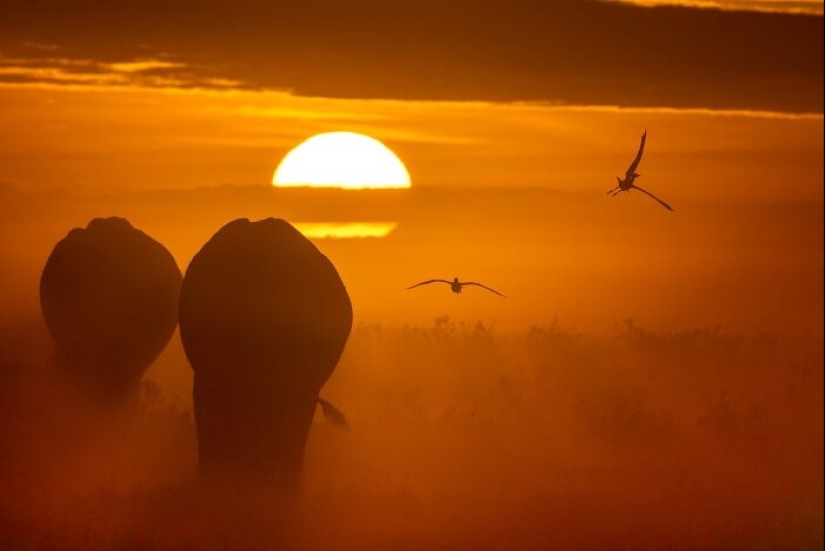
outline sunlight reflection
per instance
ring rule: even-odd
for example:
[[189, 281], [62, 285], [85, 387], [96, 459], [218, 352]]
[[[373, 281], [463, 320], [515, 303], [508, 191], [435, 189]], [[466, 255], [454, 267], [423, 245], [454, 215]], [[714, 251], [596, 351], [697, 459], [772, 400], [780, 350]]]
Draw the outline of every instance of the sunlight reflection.
[[295, 223], [296, 228], [307, 237], [313, 239], [347, 239], [370, 238], [382, 238], [387, 236], [395, 230], [398, 224], [394, 222], [354, 222], [350, 223], [328, 222], [307, 222], [305, 223]]

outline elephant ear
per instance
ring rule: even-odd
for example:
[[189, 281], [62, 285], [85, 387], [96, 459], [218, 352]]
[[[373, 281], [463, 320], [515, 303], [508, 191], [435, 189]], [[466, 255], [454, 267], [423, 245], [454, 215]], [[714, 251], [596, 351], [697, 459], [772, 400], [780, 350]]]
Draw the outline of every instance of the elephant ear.
[[319, 397], [318, 402], [326, 419], [334, 425], [345, 430], [349, 428], [345, 415], [338, 409], [329, 402]]

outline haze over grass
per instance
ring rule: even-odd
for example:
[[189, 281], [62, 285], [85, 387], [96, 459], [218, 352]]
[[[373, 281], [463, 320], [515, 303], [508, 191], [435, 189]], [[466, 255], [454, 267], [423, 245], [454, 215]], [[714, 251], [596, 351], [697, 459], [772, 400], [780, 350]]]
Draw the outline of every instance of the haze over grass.
[[307, 451], [305, 498], [291, 514], [267, 496], [239, 493], [202, 495], [192, 485], [196, 470], [190, 372], [177, 340], [146, 376], [139, 417], [128, 430], [117, 432], [105, 421], [92, 430], [49, 375], [48, 345], [39, 326], [3, 328], [0, 338], [0, 465], [0, 543], [7, 549], [28, 546], [98, 549], [138, 545], [142, 548], [194, 547], [268, 549], [277, 546], [340, 549], [409, 548], [424, 549], [574, 548], [681, 549], [779, 547], [785, 549], [815, 549], [823, 545], [823, 339], [762, 334], [734, 335], [717, 329], [663, 334], [623, 322], [607, 338], [569, 332], [557, 323], [513, 333], [439, 317], [431, 326], [362, 325], [356, 329], [340, 366], [321, 394], [347, 412], [352, 430], [339, 432], [317, 415]]

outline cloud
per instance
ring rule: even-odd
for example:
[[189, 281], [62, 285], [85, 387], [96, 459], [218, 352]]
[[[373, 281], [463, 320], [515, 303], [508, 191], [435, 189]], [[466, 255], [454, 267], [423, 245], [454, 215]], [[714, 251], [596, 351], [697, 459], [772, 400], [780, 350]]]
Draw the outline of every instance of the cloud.
[[[299, 95], [320, 97], [421, 100], [545, 101], [579, 105], [609, 104], [638, 107], [664, 106], [804, 112], [823, 110], [823, 17], [698, 9], [691, 7], [710, 2], [731, 7], [734, 0], [676, 0], [683, 6], [652, 10], [626, 3], [585, 0], [515, 0], [505, 6], [498, 1], [482, 0], [472, 3], [438, 0], [387, 2], [374, 0], [268, 3], [237, 0], [229, 10], [215, 4], [149, 0], [138, 6], [110, 6], [79, 0], [70, 5], [54, 0], [3, 4], [0, 8], [0, 49], [9, 58], [36, 60], [56, 57], [102, 64], [119, 78], [151, 85], [209, 86], [292, 91]], [[746, 3], [750, 8], [806, 4], [765, 0]], [[36, 80], [37, 75], [16, 72], [0, 77], [4, 81]], [[172, 63], [177, 65], [146, 67], [140, 63]], [[135, 68], [130, 78], [117, 66]], [[50, 49], [32, 48], [31, 44], [49, 45]]]
[[210, 77], [181, 62], [155, 59], [138, 59], [109, 63], [86, 59], [58, 58], [53, 57], [39, 58], [11, 58], [0, 56], [0, 84], [4, 83], [77, 86], [131, 86], [177, 88], [195, 88], [199, 87], [221, 89], [240, 87], [241, 83], [225, 79]]
[[647, 7], [672, 6], [678, 6], [692, 8], [705, 8], [736, 11], [752, 11], [772, 13], [785, 13], [815, 15], [822, 15], [825, 10], [825, 6], [822, 0], [603, 0]]

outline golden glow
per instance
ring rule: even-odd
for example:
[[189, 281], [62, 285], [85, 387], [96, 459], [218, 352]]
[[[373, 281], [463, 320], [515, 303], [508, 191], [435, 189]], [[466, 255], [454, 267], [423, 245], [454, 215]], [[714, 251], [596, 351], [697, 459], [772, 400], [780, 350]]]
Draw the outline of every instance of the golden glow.
[[365, 222], [343, 223], [325, 223], [296, 223], [295, 225], [298, 230], [307, 237], [311, 239], [344, 239], [367, 238], [382, 238], [388, 236], [398, 225], [392, 222]]
[[109, 64], [109, 67], [116, 72], [131, 73], [155, 70], [159, 70], [180, 69], [185, 67], [185, 64], [181, 63], [156, 60], [144, 60], [140, 61], [133, 61]]
[[411, 181], [408, 171], [398, 156], [378, 140], [365, 135], [349, 132], [335, 132], [316, 135], [303, 142], [288, 153], [279, 166], [273, 178], [273, 185], [279, 187], [331, 187], [348, 189], [411, 188]]
[[736, 11], [751, 11], [823, 15], [823, 0], [610, 0], [610, 1], [626, 3], [649, 7], [666, 6], [671, 5], [692, 8], [706, 8]]

